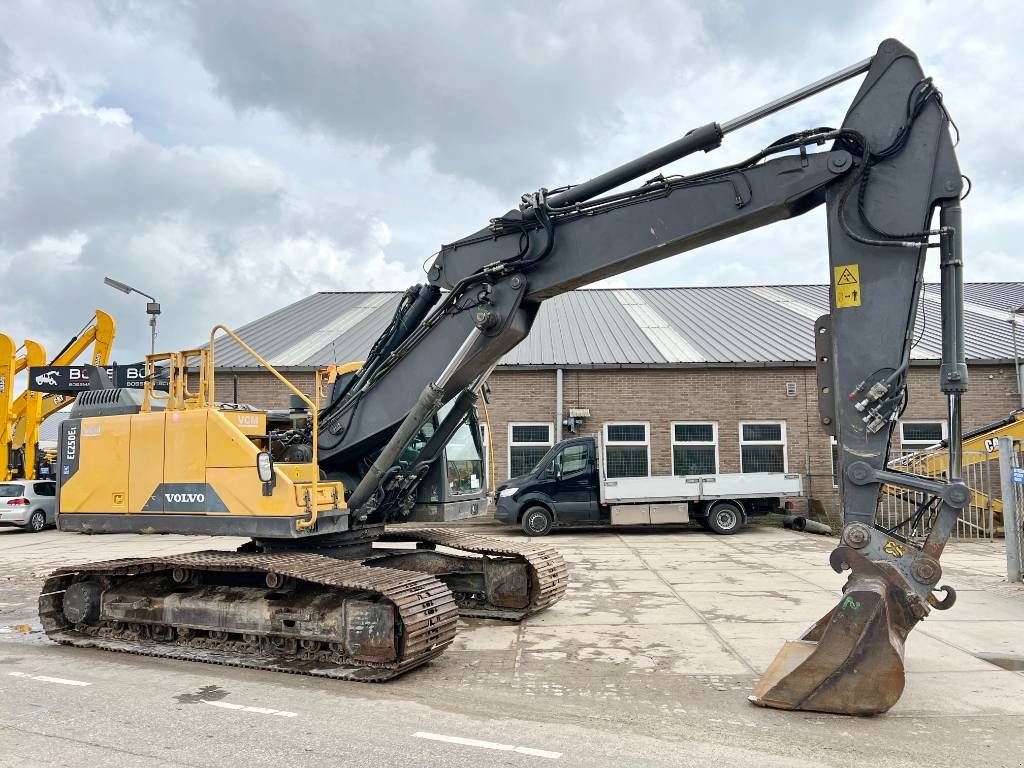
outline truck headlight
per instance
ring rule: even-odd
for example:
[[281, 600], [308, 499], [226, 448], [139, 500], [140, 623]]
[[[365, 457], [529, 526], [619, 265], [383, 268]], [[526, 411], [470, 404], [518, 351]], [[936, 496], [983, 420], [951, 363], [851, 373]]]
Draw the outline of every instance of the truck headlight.
[[508, 497], [513, 495], [518, 492], [519, 488], [514, 487], [502, 489], [499, 493], [499, 497]]

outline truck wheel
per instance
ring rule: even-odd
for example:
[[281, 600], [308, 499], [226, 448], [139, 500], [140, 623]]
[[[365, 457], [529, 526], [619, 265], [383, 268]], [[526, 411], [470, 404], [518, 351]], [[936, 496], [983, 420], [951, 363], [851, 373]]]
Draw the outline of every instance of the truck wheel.
[[29, 522], [27, 527], [30, 532], [41, 532], [45, 527], [46, 520], [44, 511], [38, 510], [33, 512], [29, 519]]
[[521, 527], [526, 535], [533, 537], [543, 536], [550, 532], [553, 522], [550, 512], [545, 508], [538, 506], [534, 506], [527, 509], [523, 515], [521, 523]]
[[721, 501], [714, 504], [708, 511], [707, 522], [711, 530], [718, 534], [725, 535], [730, 535], [739, 531], [745, 525], [745, 517], [741, 507], [734, 502], [726, 501]]

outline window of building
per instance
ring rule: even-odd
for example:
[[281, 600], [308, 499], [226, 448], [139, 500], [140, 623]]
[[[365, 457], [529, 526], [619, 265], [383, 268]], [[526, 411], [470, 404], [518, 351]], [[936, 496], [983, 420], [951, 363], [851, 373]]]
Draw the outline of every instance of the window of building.
[[672, 426], [672, 458], [674, 475], [716, 474], [718, 470], [718, 455], [717, 424], [713, 422], [674, 422]]
[[770, 472], [786, 472], [786, 461], [785, 422], [777, 421], [759, 421], [757, 422], [741, 422], [739, 426], [740, 431], [741, 471], [745, 473]]
[[901, 447], [905, 449], [918, 450], [929, 448], [947, 438], [947, 422], [943, 420], [933, 420], [931, 421], [900, 421]]
[[833, 488], [839, 488], [839, 469], [838, 446], [837, 441], [835, 437], [830, 437], [831, 453], [832, 480]]
[[650, 467], [649, 424], [631, 422], [629, 423], [610, 423], [604, 425], [605, 461], [606, 474], [607, 478], [630, 477], [645, 477], [650, 475]]
[[509, 427], [509, 439], [508, 458], [509, 477], [516, 477], [528, 473], [533, 470], [553, 444], [553, 425], [549, 423], [511, 423]]

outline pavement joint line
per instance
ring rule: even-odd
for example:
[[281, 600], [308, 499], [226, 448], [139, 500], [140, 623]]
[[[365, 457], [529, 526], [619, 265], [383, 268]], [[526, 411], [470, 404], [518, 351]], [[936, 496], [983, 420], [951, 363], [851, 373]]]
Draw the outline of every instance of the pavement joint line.
[[758, 675], [757, 671], [747, 659], [738, 652], [697, 608], [689, 603], [676, 589], [674, 585], [670, 584], [660, 572], [652, 568], [638, 551], [634, 548], [619, 533], [618, 537], [622, 544], [633, 552], [650, 571], [654, 573], [661, 582], [666, 585], [675, 597], [698, 617], [700, 621], [728, 652], [734, 656], [745, 667], [749, 670], [751, 674]]
[[411, 735], [416, 738], [467, 746], [516, 753], [548, 759], [557, 760], [561, 758], [562, 753], [534, 748], [486, 741], [461, 737], [450, 736], [427, 732], [416, 732]]
[[229, 702], [208, 700], [203, 699], [202, 702], [209, 705], [225, 709], [241, 711], [242, 712], [285, 717], [297, 717], [298, 713], [289, 711], [279, 710], [271, 708], [248, 706]]
[[93, 683], [81, 681], [42, 675], [33, 675], [21, 672], [9, 672], [8, 675], [14, 677], [33, 680], [37, 681], [64, 685], [82, 687], [91, 686]]

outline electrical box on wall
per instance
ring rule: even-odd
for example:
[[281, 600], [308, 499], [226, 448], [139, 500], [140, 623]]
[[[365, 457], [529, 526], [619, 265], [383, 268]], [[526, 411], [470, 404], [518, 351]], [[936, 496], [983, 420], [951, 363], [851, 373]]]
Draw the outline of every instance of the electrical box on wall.
[[569, 408], [568, 418], [563, 421], [563, 425], [569, 432], [574, 433], [578, 432], [582, 427], [585, 420], [590, 417], [590, 408]]

